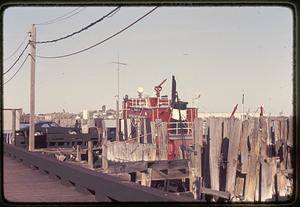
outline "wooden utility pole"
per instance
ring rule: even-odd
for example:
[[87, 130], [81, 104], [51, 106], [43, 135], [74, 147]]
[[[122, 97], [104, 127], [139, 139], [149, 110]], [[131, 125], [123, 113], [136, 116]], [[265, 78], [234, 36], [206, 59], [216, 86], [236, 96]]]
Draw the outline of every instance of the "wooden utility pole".
[[33, 23], [32, 28], [30, 33], [31, 41], [30, 39], [31, 53], [31, 69], [30, 88], [30, 118], [29, 123], [30, 121], [29, 140], [29, 151], [33, 151], [34, 149], [35, 135], [34, 137], [35, 131], [34, 121], [35, 111], [35, 76], [36, 50], [36, 29], [34, 24]]
[[118, 57], [118, 61], [116, 62], [111, 62], [118, 65], [117, 72], [117, 93], [116, 110], [116, 141], [120, 141], [119, 134], [120, 136], [120, 132], [119, 117], [119, 72], [120, 70], [119, 65], [126, 65], [128, 64], [119, 62], [119, 55]]

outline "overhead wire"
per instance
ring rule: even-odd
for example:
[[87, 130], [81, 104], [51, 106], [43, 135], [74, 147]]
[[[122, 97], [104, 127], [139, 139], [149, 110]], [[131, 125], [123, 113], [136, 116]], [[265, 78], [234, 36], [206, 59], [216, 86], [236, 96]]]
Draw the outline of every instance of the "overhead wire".
[[14, 56], [15, 54], [21, 47], [24, 43], [28, 37], [27, 33], [25, 37], [23, 40], [17, 48], [12, 54], [2, 60], [7, 60]]
[[27, 48], [28, 47], [30, 43], [28, 42], [26, 46], [16, 60], [7, 71], [4, 72], [3, 75], [7, 74], [15, 65], [19, 60], [24, 53]]
[[107, 17], [110, 17], [110, 15], [114, 15], [116, 11], [117, 12], [120, 8], [121, 7], [118, 7], [114, 9], [107, 14], [102, 17], [91, 23], [85, 27], [77, 31], [63, 37], [51, 40], [43, 41], [38, 41], [34, 42], [37, 44], [52, 43], [62, 40], [63, 40], [80, 33], [89, 28], [100, 22]]
[[[63, 15], [58, 17], [51, 20], [46, 21], [41, 23], [37, 23], [34, 25], [40, 25], [42, 26], [51, 24], [59, 22], [67, 19], [72, 17], [77, 14], [81, 12], [85, 9], [86, 9], [85, 7], [81, 8], [79, 7]], [[76, 12], [75, 12], [76, 10], [80, 10]], [[73, 13], [74, 12], [76, 13]]]
[[30, 55], [28, 54], [18, 69], [10, 79], [8, 79], [5, 83], [4, 81], [4, 86], [6, 84], [14, 78], [18, 73], [23, 66]]
[[55, 56], [39, 56], [37, 55], [38, 58], [46, 58], [51, 59], [62, 58], [71, 56], [84, 52], [93, 48], [107, 41], [121, 33], [128, 29], [135, 24], [140, 21], [144, 18], [150, 14], [159, 7], [157, 6], [145, 14], [141, 17], [124, 28], [116, 33], [99, 42], [88, 47], [84, 49], [71, 53], [63, 55]]

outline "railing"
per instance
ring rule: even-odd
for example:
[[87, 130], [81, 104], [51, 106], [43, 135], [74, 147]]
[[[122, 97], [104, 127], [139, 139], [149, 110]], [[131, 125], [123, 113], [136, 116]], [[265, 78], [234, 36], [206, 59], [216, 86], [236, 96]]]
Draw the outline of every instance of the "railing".
[[128, 105], [130, 105], [132, 107], [145, 107], [147, 106], [147, 102], [146, 99], [136, 98], [138, 99], [132, 99], [128, 100]]
[[159, 100], [159, 107], [169, 107], [170, 105], [170, 104], [168, 99], [164, 100], [163, 99]]
[[172, 135], [183, 135], [181, 134], [188, 135], [192, 135], [192, 131], [193, 123], [191, 122], [168, 122], [168, 133]]

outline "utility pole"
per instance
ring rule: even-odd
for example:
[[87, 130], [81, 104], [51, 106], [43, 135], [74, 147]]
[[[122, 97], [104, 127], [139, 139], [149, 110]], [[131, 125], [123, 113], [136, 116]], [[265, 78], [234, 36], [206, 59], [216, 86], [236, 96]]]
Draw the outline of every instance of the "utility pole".
[[32, 28], [30, 33], [31, 41], [30, 39], [31, 53], [30, 52], [31, 60], [31, 64], [30, 83], [30, 117], [29, 124], [30, 122], [29, 139], [29, 151], [34, 151], [35, 135], [35, 127], [34, 123], [35, 113], [35, 73], [36, 53], [36, 29], [34, 24], [33, 23]]
[[125, 63], [119, 62], [119, 54], [118, 57], [118, 61], [116, 62], [111, 62], [118, 65], [117, 70], [117, 93], [116, 110], [116, 141], [120, 141], [120, 136], [119, 138], [120, 133], [119, 118], [119, 72], [120, 70], [119, 65], [128, 65]]

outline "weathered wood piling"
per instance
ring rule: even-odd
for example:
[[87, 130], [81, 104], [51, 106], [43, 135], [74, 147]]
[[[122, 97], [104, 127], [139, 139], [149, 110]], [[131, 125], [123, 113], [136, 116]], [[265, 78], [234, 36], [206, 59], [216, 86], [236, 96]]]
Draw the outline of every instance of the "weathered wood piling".
[[[162, 190], [176, 192], [178, 187], [171, 186], [172, 180], [179, 180], [184, 187], [186, 192], [193, 194], [194, 199], [217, 202], [221, 201], [232, 202], [236, 201], [243, 202], [259, 202], [282, 201], [288, 200], [295, 193], [293, 177], [293, 121], [293, 117], [263, 117], [241, 120], [233, 117], [229, 118], [223, 118], [211, 117], [206, 119], [196, 118], [193, 123], [192, 145], [185, 148], [184, 156], [177, 160], [168, 160], [168, 134], [167, 123], [157, 120], [153, 122], [142, 119], [136, 124], [142, 128], [137, 130], [136, 137], [124, 137], [122, 141], [108, 141], [105, 133], [98, 136], [101, 141], [101, 171], [115, 175], [148, 187], [158, 187]], [[91, 140], [88, 145], [88, 168], [97, 170], [93, 164], [93, 149]], [[82, 148], [78, 145], [76, 149], [76, 161], [80, 161]]]

